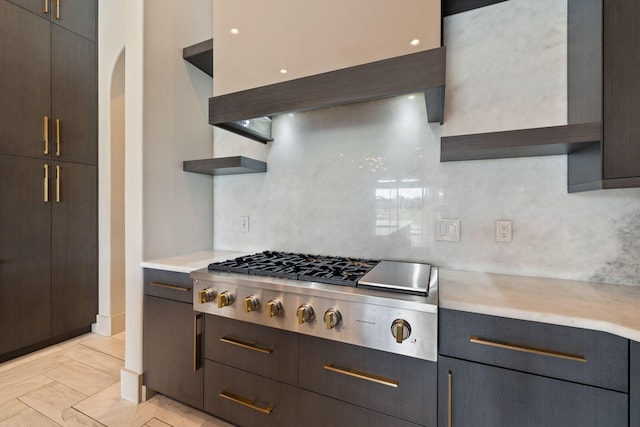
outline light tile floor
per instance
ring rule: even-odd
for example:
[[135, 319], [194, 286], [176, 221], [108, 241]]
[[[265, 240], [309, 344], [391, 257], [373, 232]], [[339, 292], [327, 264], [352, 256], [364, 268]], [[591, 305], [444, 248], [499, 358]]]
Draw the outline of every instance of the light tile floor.
[[161, 395], [157, 395], [140, 405], [120, 398], [120, 370], [124, 365], [124, 333], [110, 337], [105, 337], [95, 334], [87, 334], [22, 357], [0, 364], [0, 427], [9, 426], [140, 426], [159, 427], [176, 426], [231, 427], [229, 424]]

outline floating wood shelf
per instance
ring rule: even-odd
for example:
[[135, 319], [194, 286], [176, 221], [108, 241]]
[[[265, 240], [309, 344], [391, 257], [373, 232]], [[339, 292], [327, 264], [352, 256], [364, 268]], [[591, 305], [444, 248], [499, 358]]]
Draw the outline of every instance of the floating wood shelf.
[[596, 122], [558, 126], [508, 131], [441, 137], [441, 162], [454, 161], [524, 157], [569, 154], [587, 148], [595, 143], [599, 143], [601, 139], [601, 123]]
[[442, 5], [442, 13], [443, 17], [455, 14], [460, 13], [479, 8], [502, 2], [507, 0], [443, 0]]
[[213, 78], [213, 38], [190, 46], [183, 48], [183, 58]]
[[267, 171], [267, 163], [242, 156], [235, 156], [231, 157], [217, 158], [208, 159], [183, 161], [183, 171], [212, 175], [227, 175], [234, 174], [261, 173]]

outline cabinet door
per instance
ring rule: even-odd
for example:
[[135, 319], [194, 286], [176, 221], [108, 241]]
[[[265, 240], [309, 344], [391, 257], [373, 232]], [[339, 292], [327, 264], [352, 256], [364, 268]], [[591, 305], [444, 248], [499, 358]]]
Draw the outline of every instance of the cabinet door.
[[58, 0], [58, 2], [52, 0], [51, 11], [51, 21], [80, 35], [90, 40], [97, 41], [97, 0]]
[[51, 167], [52, 247], [52, 335], [57, 336], [86, 327], [94, 323], [97, 312], [97, 295], [98, 291], [97, 280], [97, 168], [93, 166], [67, 163], [53, 163]]
[[50, 12], [50, 5], [52, 0], [8, 0], [30, 11], [43, 17], [48, 19]]
[[628, 425], [628, 396], [623, 393], [563, 381], [460, 360], [441, 356], [438, 362], [438, 384], [439, 394], [438, 423], [439, 427], [456, 426], [476, 426], [509, 427], [514, 426], [537, 427], [597, 427], [601, 426], [622, 427]]
[[640, 84], [637, 77], [640, 66], [640, 56], [629, 53], [637, 51], [640, 40], [640, 28], [637, 24], [640, 19], [640, 2], [634, 0], [604, 1], [603, 29], [604, 33], [603, 60], [603, 142], [604, 152], [603, 173], [605, 179], [617, 179], [635, 177], [640, 177], [640, 120]]
[[0, 154], [0, 193], [1, 197], [0, 224], [0, 355], [48, 339], [50, 335], [51, 298], [50, 291], [50, 216], [51, 202], [44, 202], [44, 162], [40, 160]]
[[97, 165], [97, 64], [96, 47], [94, 43], [55, 25], [51, 28], [51, 60], [52, 64], [51, 81], [52, 102], [51, 107], [52, 148], [53, 156], [58, 160]]
[[40, 16], [93, 41], [97, 41], [97, 0], [8, 0]]
[[145, 295], [144, 300], [144, 332], [143, 336], [144, 354], [144, 384], [151, 389], [197, 408], [203, 409], [203, 369], [200, 365], [201, 349], [201, 314], [193, 311], [191, 304]]
[[35, 157], [39, 156], [44, 157], [45, 145], [44, 141], [45, 127], [45, 116], [49, 116], [50, 106], [50, 24], [45, 20], [13, 4], [3, 0], [0, 5], [0, 152]]

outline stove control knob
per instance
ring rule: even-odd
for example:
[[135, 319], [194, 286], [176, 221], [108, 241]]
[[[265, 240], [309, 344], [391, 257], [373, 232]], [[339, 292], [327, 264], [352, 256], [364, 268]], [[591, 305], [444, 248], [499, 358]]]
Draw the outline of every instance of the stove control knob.
[[259, 301], [257, 297], [253, 296], [249, 296], [245, 298], [243, 302], [244, 310], [247, 314], [258, 309], [259, 305]]
[[312, 307], [311, 306], [307, 304], [302, 304], [304, 305], [299, 306], [296, 313], [298, 320], [298, 324], [302, 324], [309, 321], [313, 320], [314, 316], [314, 312]]
[[216, 297], [216, 293], [214, 289], [210, 288], [202, 289], [199, 293], [199, 300], [201, 304], [202, 304], [214, 301]]
[[230, 305], [234, 302], [234, 298], [232, 294], [228, 291], [224, 291], [219, 294], [217, 298], [218, 308], [222, 308]]
[[336, 309], [330, 308], [325, 312], [324, 317], [325, 324], [327, 329], [331, 329], [339, 325], [342, 319], [341, 313]]
[[392, 322], [391, 328], [391, 332], [397, 343], [401, 344], [405, 340], [410, 337], [411, 331], [411, 327], [409, 323], [405, 320], [401, 319], [397, 319]]
[[270, 300], [266, 305], [265, 311], [267, 318], [270, 318], [278, 316], [283, 310], [282, 305], [278, 300]]

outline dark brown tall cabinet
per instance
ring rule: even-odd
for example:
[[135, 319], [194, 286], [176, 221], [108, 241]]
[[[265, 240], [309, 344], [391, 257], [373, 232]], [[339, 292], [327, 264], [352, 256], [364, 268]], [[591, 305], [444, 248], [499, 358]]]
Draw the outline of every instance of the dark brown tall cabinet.
[[97, 310], [97, 48], [96, 44], [97, 0], [0, 0], [0, 151], [0, 193], [3, 199], [0, 214], [0, 353], [0, 361], [87, 330], [95, 320]]

